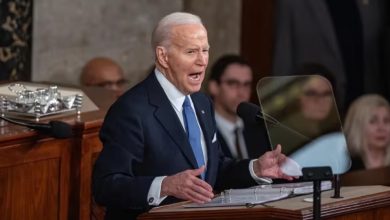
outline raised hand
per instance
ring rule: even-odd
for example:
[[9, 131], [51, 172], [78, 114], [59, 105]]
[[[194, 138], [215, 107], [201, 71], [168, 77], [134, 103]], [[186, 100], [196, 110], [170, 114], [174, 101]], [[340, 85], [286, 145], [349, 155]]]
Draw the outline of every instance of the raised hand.
[[254, 170], [257, 176], [259, 177], [280, 178], [289, 180], [293, 180], [293, 177], [289, 176], [285, 174], [281, 171], [281, 166], [287, 157], [285, 155], [281, 153], [281, 145], [278, 144], [275, 150], [267, 152], [258, 158], [258, 160], [254, 162]]

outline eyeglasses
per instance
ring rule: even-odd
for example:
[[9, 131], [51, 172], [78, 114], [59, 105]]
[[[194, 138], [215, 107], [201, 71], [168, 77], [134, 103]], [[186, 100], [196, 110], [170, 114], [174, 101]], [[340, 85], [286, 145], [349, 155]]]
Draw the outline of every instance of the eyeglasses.
[[221, 84], [226, 84], [227, 86], [235, 89], [240, 88], [250, 89], [252, 84], [252, 81], [240, 82], [239, 80], [231, 79], [228, 79], [220, 81]]
[[307, 90], [303, 92], [304, 95], [309, 98], [328, 98], [332, 96], [332, 92], [331, 91], [327, 91], [321, 92], [311, 89], [309, 90]]
[[97, 86], [103, 87], [106, 88], [123, 87], [128, 83], [128, 80], [126, 79], [121, 79], [117, 81], [105, 81], [97, 84]]

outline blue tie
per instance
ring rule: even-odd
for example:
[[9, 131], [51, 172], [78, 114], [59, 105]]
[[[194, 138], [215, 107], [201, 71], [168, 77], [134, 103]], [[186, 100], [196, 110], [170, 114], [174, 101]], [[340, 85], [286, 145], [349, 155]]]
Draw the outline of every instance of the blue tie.
[[[200, 129], [197, 122], [194, 112], [189, 99], [186, 95], [183, 105], [183, 112], [184, 122], [187, 133], [188, 138], [194, 154], [197, 162], [198, 167], [200, 167], [205, 164], [201, 144], [201, 138]], [[202, 173], [202, 179], [204, 179], [204, 173]]]

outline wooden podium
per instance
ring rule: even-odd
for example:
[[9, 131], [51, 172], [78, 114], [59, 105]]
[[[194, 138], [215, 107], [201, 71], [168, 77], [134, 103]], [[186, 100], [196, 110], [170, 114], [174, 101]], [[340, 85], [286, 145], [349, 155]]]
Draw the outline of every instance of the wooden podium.
[[[268, 203], [250, 208], [244, 206], [230, 207], [202, 208], [184, 208], [182, 203], [173, 204], [152, 209], [149, 212], [139, 216], [138, 220], [150, 220], [155, 219], [166, 220], [170, 219], [185, 220], [193, 219], [200, 220], [219, 219], [230, 220], [234, 219], [238, 220], [265, 219], [312, 219], [312, 204], [302, 200], [312, 195], [305, 195]], [[335, 199], [331, 198], [333, 191], [327, 191], [322, 193], [321, 219], [338, 219], [342, 220], [355, 219], [369, 220], [370, 219], [390, 219], [390, 187], [384, 186], [357, 186], [353, 187], [342, 187], [341, 192], [343, 198]]]
[[[78, 118], [76, 114], [51, 117], [50, 120], [58, 120], [66, 122], [72, 126], [74, 134], [71, 138], [63, 139], [56, 139], [43, 135], [24, 127], [10, 124], [0, 125], [0, 220], [43, 220], [92, 219], [91, 184], [91, 175], [94, 162], [102, 147], [98, 134], [107, 110], [115, 98], [102, 89], [98, 88], [86, 88], [82, 90], [100, 107], [97, 111], [82, 113]], [[41, 122], [45, 123], [50, 119], [42, 118]], [[103, 219], [100, 213], [96, 218]]]
[[356, 186], [377, 185], [383, 185], [390, 186], [390, 166], [386, 166], [388, 167], [383, 167], [374, 169], [364, 170], [358, 170], [346, 173], [341, 176], [341, 185], [344, 186]]
[[[77, 220], [104, 219], [104, 209], [95, 205], [91, 197], [91, 176], [94, 163], [102, 147], [98, 134], [105, 115], [109, 107], [115, 99], [104, 90], [100, 88], [83, 88], [83, 90], [95, 103], [100, 109], [96, 111], [82, 113], [79, 118], [74, 114], [52, 117], [47, 119], [43, 118], [41, 122], [45, 123], [49, 120], [58, 120], [66, 122], [72, 126], [74, 134], [71, 138], [63, 139], [56, 139], [43, 135], [24, 127], [8, 124], [0, 127], [0, 220], [61, 220]], [[240, 207], [204, 209], [183, 209], [179, 203], [154, 209], [142, 215], [139, 219], [265, 219], [310, 219], [312, 215], [311, 204], [302, 202], [302, 197], [298, 197], [263, 205], [259, 205], [252, 208]], [[322, 213], [325, 218], [354, 219], [390, 219], [390, 192], [388, 187], [374, 186], [376, 187], [344, 187], [341, 192], [343, 199], [330, 199], [330, 192], [323, 193], [322, 204]], [[343, 185], [362, 185], [383, 184], [390, 185], [390, 167], [385, 169], [347, 174], [342, 180]]]

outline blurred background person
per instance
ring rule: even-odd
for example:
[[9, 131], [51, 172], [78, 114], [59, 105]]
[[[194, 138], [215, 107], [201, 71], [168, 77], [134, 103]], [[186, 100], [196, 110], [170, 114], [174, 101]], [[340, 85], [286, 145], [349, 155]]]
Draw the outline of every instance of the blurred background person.
[[337, 87], [338, 83], [335, 78], [333, 73], [325, 66], [319, 63], [311, 62], [304, 62], [298, 66], [294, 73], [294, 75], [304, 76], [317, 75], [324, 77], [327, 81], [329, 81], [331, 88], [329, 89], [333, 91], [333, 95], [335, 100], [341, 117], [344, 115], [343, 109], [340, 102], [339, 92]]
[[[316, 122], [321, 121], [327, 119], [330, 115], [331, 111], [334, 106], [334, 100], [337, 96], [336, 83], [334, 78], [332, 74], [327, 67], [318, 63], [304, 63], [297, 68], [296, 75], [310, 77], [309, 80], [303, 85], [302, 89], [302, 93], [299, 98], [300, 108], [302, 115], [305, 119], [312, 120]], [[309, 76], [318, 75], [322, 77], [311, 77]], [[315, 129], [311, 132], [318, 132], [318, 129]]]
[[381, 38], [385, 27], [386, 15], [385, 11], [386, 1], [382, 0], [369, 1], [363, 0], [326, 0], [320, 1], [302, 0], [298, 1], [284, 0], [276, 0], [276, 18], [273, 61], [273, 75], [291, 75], [298, 65], [304, 62], [315, 62], [325, 65], [332, 73], [337, 80], [337, 88], [339, 92], [339, 99], [344, 109], [356, 98], [365, 93], [382, 93], [384, 88], [381, 54], [383, 46]]
[[311, 129], [307, 130], [306, 134], [311, 133], [317, 134], [320, 132], [319, 129], [320, 123], [311, 123], [314, 122], [320, 122], [326, 119], [329, 115], [334, 104], [333, 99], [333, 93], [326, 79], [321, 77], [310, 77], [307, 83], [304, 84], [302, 90], [302, 94], [299, 98], [300, 108], [302, 116], [306, 121], [311, 121], [307, 124], [315, 125], [314, 124], [318, 125], [318, 127], [312, 127]]
[[352, 103], [347, 113], [344, 128], [350, 153], [352, 158], [352, 166], [351, 170], [379, 168], [390, 164], [390, 106], [388, 101], [382, 96], [375, 94], [368, 94], [360, 97]]
[[337, 111], [336, 104], [333, 93], [331, 83], [324, 77], [320, 75], [300, 75], [288, 77], [279, 77], [265, 78], [264, 84], [260, 90], [259, 94], [264, 94], [264, 97], [261, 97], [265, 114], [274, 119], [277, 123], [271, 122], [266, 122], [272, 146], [275, 142], [279, 142], [283, 143], [283, 152], [288, 155], [294, 152], [304, 145], [321, 136], [333, 132], [340, 131], [341, 123]]
[[125, 79], [123, 71], [120, 65], [114, 61], [108, 58], [104, 57], [98, 57], [92, 59], [86, 63], [82, 70], [80, 79], [81, 85], [88, 86], [96, 86], [103, 87], [108, 90], [114, 93], [115, 96], [118, 97], [124, 93], [128, 81]]
[[218, 131], [217, 136], [221, 144], [222, 149], [226, 156], [239, 159], [248, 158], [256, 158], [270, 149], [268, 138], [264, 125], [258, 124], [254, 121], [245, 121], [236, 114], [237, 107], [242, 102], [248, 102], [250, 98], [253, 76], [252, 68], [243, 58], [237, 55], [224, 55], [215, 62], [211, 69], [208, 85], [208, 90], [214, 102], [216, 123]]

